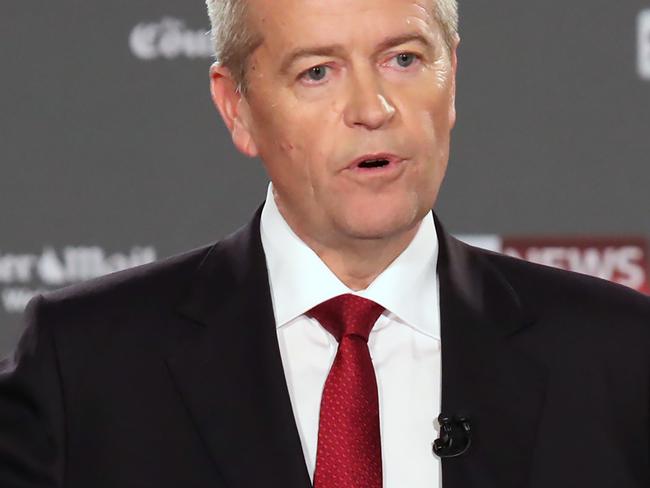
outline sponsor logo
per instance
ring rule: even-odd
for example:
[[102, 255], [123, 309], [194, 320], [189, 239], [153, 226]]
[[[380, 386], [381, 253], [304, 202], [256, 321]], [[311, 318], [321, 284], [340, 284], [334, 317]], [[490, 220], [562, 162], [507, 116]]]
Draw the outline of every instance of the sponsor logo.
[[645, 293], [650, 294], [650, 248], [646, 240], [638, 237], [622, 238], [609, 238], [601, 237], [591, 238], [537, 237], [503, 237], [492, 235], [466, 235], [458, 237], [469, 244], [505, 254], [532, 262], [589, 275], [618, 283]]
[[571, 271], [582, 273], [619, 283], [637, 290], [649, 292], [648, 285], [648, 266], [647, 243], [641, 238], [620, 239], [594, 238], [572, 239], [549, 238], [545, 239], [506, 239], [504, 241], [503, 253], [533, 262]]
[[204, 29], [194, 30], [188, 28], [183, 20], [172, 17], [166, 17], [156, 22], [146, 22], [140, 23], [133, 28], [129, 37], [129, 44], [132, 54], [139, 59], [144, 60], [187, 58], [193, 59], [200, 58], [209, 58], [213, 52], [212, 44], [209, 32]]
[[642, 79], [650, 81], [650, 9], [646, 9], [641, 11], [638, 17], [638, 70], [639, 74]]
[[21, 313], [27, 303], [34, 295], [57, 288], [150, 262], [156, 260], [156, 250], [152, 247], [134, 247], [128, 252], [118, 252], [110, 254], [98, 246], [68, 246], [58, 250], [51, 246], [45, 246], [40, 254], [30, 254], [0, 253], [0, 305], [7, 313]]

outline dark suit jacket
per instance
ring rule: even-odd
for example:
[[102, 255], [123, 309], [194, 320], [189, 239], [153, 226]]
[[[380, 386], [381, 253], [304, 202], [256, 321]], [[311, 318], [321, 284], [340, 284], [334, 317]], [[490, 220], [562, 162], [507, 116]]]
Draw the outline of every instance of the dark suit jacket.
[[[3, 364], [0, 376], [0, 488], [64, 487], [69, 488], [308, 488], [310, 484], [282, 368], [259, 229], [260, 211], [249, 225], [217, 244], [36, 298], [28, 305], [27, 327], [13, 357]], [[650, 298], [597, 279], [540, 266], [467, 246], [446, 233], [436, 218], [440, 247], [438, 268], [441, 298], [442, 370], [442, 403], [445, 413], [465, 412], [471, 416], [474, 433], [471, 447], [463, 456], [443, 460], [443, 488], [647, 488], [650, 484]]]

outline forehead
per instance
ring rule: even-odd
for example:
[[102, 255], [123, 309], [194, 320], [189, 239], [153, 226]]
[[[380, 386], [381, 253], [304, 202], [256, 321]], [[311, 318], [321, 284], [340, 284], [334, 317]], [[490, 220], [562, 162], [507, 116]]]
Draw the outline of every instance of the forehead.
[[363, 42], [370, 42], [373, 38], [381, 39], [388, 35], [397, 35], [411, 32], [432, 33], [438, 29], [431, 12], [431, 0], [248, 0], [251, 7], [249, 21], [262, 37], [267, 48], [284, 50], [307, 44], [330, 43], [335, 42], [343, 44], [348, 43], [357, 45]]

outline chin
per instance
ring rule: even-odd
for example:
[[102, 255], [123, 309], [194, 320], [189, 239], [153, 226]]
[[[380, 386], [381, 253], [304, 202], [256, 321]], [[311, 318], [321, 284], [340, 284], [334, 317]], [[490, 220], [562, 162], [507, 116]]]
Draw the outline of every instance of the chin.
[[415, 225], [423, 218], [417, 208], [408, 208], [404, 207], [400, 208], [378, 208], [374, 207], [365, 211], [360, 211], [348, 213], [342, 220], [343, 226], [347, 234], [358, 239], [379, 239], [392, 237], [398, 234], [409, 231]]

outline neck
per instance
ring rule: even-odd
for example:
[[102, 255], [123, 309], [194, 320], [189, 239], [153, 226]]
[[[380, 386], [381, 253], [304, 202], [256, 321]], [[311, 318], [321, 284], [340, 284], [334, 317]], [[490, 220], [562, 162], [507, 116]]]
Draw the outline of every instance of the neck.
[[408, 246], [413, 239], [419, 227], [419, 223], [411, 229], [394, 237], [360, 241], [337, 247], [329, 247], [323, 246], [305, 236], [300, 236], [316, 253], [334, 274], [349, 288], [355, 291], [366, 289]]
[[357, 291], [365, 289], [408, 247], [418, 231], [421, 221], [404, 231], [392, 235], [374, 239], [346, 238], [325, 241], [314, 238], [312, 234], [303, 230], [282, 208], [278, 206], [280, 212], [296, 235], [311, 248], [342, 283], [352, 290]]

